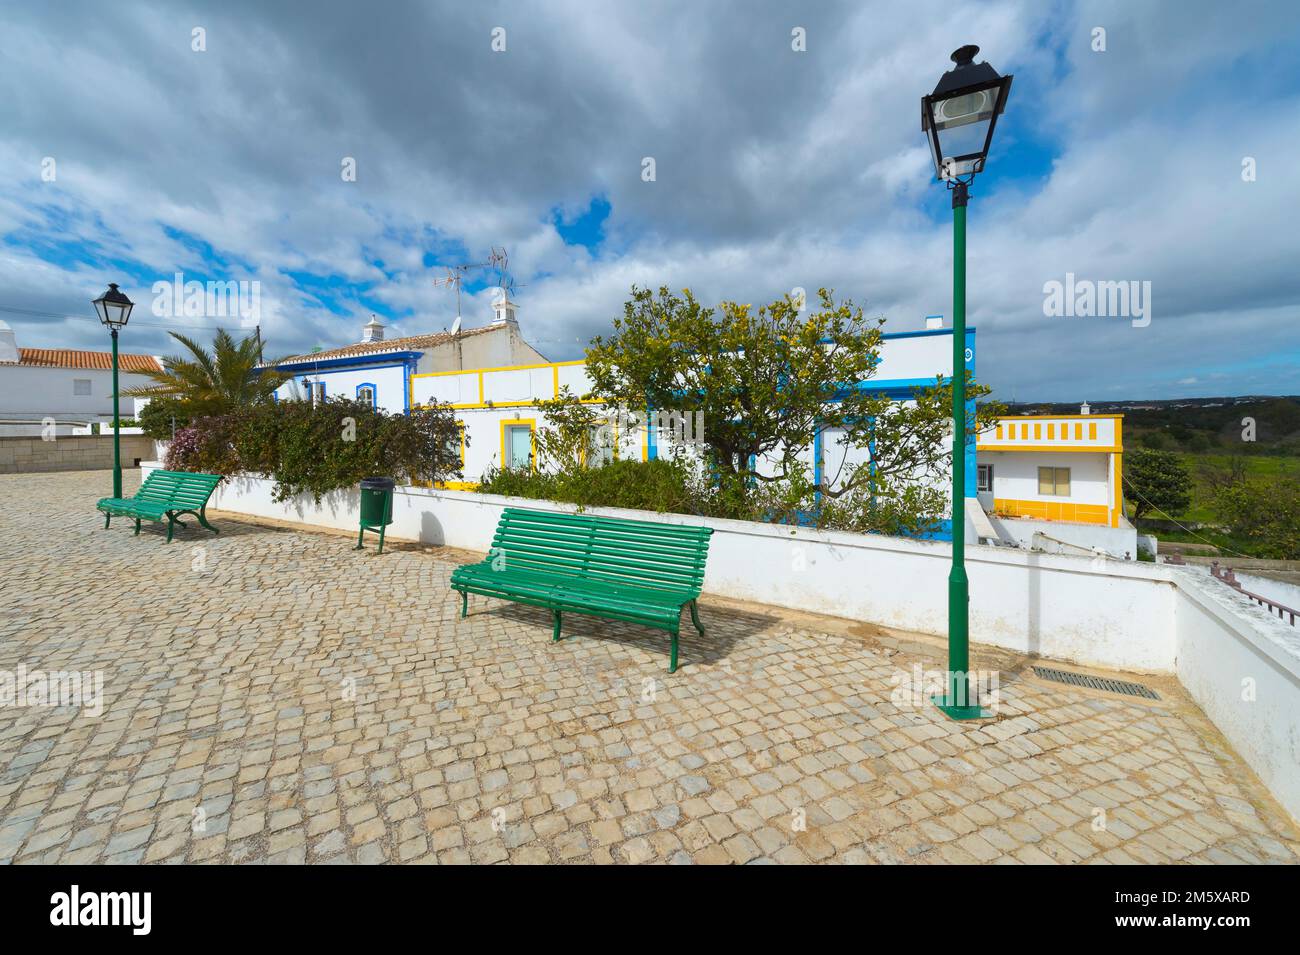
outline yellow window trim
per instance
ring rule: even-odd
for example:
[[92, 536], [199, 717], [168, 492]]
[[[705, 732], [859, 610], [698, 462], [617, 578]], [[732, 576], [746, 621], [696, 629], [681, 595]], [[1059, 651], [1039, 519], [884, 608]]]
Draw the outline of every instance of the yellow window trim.
[[568, 361], [536, 363], [507, 366], [498, 366], [490, 367], [414, 374], [411, 378], [424, 377], [433, 377], [466, 374], [482, 374], [488, 372], [527, 370], [543, 368], [552, 368], [557, 370], [561, 367], [569, 367], [584, 364], [586, 359]]
[[535, 472], [537, 463], [536, 458], [536, 419], [523, 419], [503, 418], [500, 423], [500, 445], [501, 449], [500, 466], [505, 469], [508, 459], [506, 449], [506, 427], [528, 425], [530, 432], [530, 470]]

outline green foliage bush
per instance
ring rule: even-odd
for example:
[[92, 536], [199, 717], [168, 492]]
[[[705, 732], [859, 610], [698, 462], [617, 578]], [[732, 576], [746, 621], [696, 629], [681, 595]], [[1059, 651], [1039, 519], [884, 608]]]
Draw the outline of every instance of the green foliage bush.
[[1222, 486], [1216, 490], [1214, 498], [1215, 510], [1232, 534], [1251, 541], [1253, 555], [1269, 559], [1300, 559], [1300, 488], [1293, 482], [1268, 482], [1255, 479]]
[[1124, 483], [1134, 506], [1134, 520], [1138, 521], [1146, 514], [1156, 512], [1171, 517], [1183, 514], [1191, 504], [1192, 479], [1190, 473], [1177, 454], [1167, 451], [1143, 448], [1131, 452], [1124, 457]]
[[649, 461], [620, 460], [592, 468], [576, 467], [555, 473], [494, 469], [484, 476], [479, 492], [541, 500], [551, 500], [591, 507], [613, 507], [710, 517], [792, 524], [850, 531], [919, 536], [935, 531], [948, 498], [944, 490], [923, 485], [903, 485], [897, 492], [901, 498], [862, 491], [834, 500], [818, 497], [811, 475], [793, 471], [786, 479], [753, 487], [745, 494], [736, 493], [733, 485], [716, 482], [708, 472], [681, 459], [661, 458]]
[[170, 441], [173, 436], [173, 424], [176, 431], [189, 426], [192, 418], [191, 412], [181, 399], [169, 396], [152, 397], [141, 411], [138, 420], [146, 436], [161, 441]]
[[546, 499], [576, 504], [586, 507], [613, 507], [646, 510], [662, 513], [701, 513], [702, 496], [688, 468], [673, 460], [659, 459], [645, 462], [626, 460], [614, 461], [599, 467], [573, 469], [553, 474], [503, 469], [488, 471], [479, 487], [480, 492], [536, 499]]
[[236, 448], [239, 432], [243, 423], [238, 415], [221, 415], [196, 419], [191, 425], [177, 430], [175, 437], [170, 443], [163, 463], [167, 470], [229, 475], [241, 470], [239, 454]]
[[231, 414], [195, 419], [189, 427], [178, 432], [167, 457], [167, 468], [229, 475], [240, 472], [266, 475], [275, 479], [274, 497], [278, 502], [308, 492], [317, 500], [331, 491], [355, 487], [362, 478], [377, 475], [392, 477], [400, 483], [443, 481], [460, 477], [459, 433], [450, 406], [440, 405], [412, 410], [409, 415], [389, 414], [353, 399], [337, 398], [314, 404], [305, 400], [257, 404]]

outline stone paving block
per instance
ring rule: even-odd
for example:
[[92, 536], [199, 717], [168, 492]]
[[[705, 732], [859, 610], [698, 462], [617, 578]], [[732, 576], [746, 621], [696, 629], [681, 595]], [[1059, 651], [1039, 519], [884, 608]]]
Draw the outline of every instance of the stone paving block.
[[[702, 604], [709, 634], [684, 640], [682, 669], [665, 675], [662, 642], [636, 626], [594, 620], [575, 623], [574, 638], [552, 645], [549, 614], [475, 597], [466, 620], [445, 583], [458, 559], [434, 549], [398, 546], [382, 555], [352, 551], [345, 536], [292, 527], [273, 529], [219, 514], [220, 539], [181, 529], [170, 549], [154, 534], [105, 529], [83, 508], [107, 480], [106, 472], [65, 472], [21, 489], [31, 506], [7, 515], [0, 618], [18, 621], [0, 633], [0, 668], [97, 669], [103, 673], [109, 703], [98, 721], [48, 707], [16, 710], [0, 741], [0, 862], [435, 863], [1008, 863], [1297, 862], [1300, 833], [1193, 705], [1176, 693], [1156, 706], [1022, 680], [1004, 681], [998, 720], [953, 724], [931, 707], [899, 706], [891, 697], [896, 673], [943, 666], [940, 643], [883, 630], [870, 641], [818, 630], [773, 608]], [[157, 587], [124, 591], [110, 570], [124, 565]], [[201, 539], [208, 553], [201, 580], [191, 568], [186, 544]], [[0, 494], [17, 494], [19, 477], [0, 474]]]

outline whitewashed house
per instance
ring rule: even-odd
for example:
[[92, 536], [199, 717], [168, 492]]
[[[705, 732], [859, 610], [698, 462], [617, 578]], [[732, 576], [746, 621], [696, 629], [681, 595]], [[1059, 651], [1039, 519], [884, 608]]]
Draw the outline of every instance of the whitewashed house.
[[[87, 425], [113, 422], [112, 357], [110, 351], [18, 347], [14, 330], [6, 323], [0, 320], [0, 435], [40, 435], [46, 419], [55, 419], [56, 435], [84, 432]], [[119, 390], [148, 385], [152, 382], [145, 372], [162, 370], [161, 359], [157, 356], [119, 352]], [[118, 403], [121, 418], [131, 418], [137, 411], [137, 400], [124, 397]]]
[[1137, 534], [1125, 515], [1123, 489], [1123, 415], [1093, 415], [1085, 402], [1077, 415], [1024, 415], [1003, 417], [995, 428], [977, 437], [977, 492], [979, 501], [1001, 540], [1041, 550], [1077, 554], [1099, 548], [1111, 557], [1137, 559]]
[[[493, 468], [535, 468], [536, 431], [547, 424], [537, 402], [555, 398], [566, 387], [573, 395], [584, 396], [591, 388], [584, 361], [548, 362], [541, 360], [500, 366], [472, 367], [415, 373], [411, 378], [411, 407], [436, 401], [451, 404], [468, 440], [461, 444], [464, 479], [447, 485], [453, 489], [474, 488], [484, 473]], [[950, 380], [952, 363], [952, 329], [932, 316], [920, 330], [884, 334], [877, 375], [858, 386], [902, 402], [911, 402], [913, 388], [933, 385], [937, 375]], [[653, 461], [669, 444], [670, 436], [658, 409], [631, 409], [628, 417], [614, 422], [605, 456]], [[834, 429], [824, 429], [801, 455], [820, 481], [824, 473], [832, 483], [843, 467], [866, 459], [866, 451], [845, 447]], [[969, 435], [966, 456], [968, 540], [995, 537], [975, 499], [975, 439]], [[975, 371], [975, 328], [968, 328], [965, 353], [967, 370]], [[951, 524], [946, 520], [932, 537], [950, 540]]]
[[546, 358], [521, 337], [517, 317], [517, 305], [506, 296], [494, 304], [494, 320], [488, 326], [390, 339], [385, 339], [385, 326], [373, 317], [364, 327], [361, 340], [353, 344], [283, 359], [274, 366], [291, 377], [276, 392], [277, 398], [301, 397], [324, 398], [342, 396], [370, 401], [374, 407], [392, 413], [405, 413], [411, 406], [411, 383], [416, 375], [465, 369], [545, 362]]

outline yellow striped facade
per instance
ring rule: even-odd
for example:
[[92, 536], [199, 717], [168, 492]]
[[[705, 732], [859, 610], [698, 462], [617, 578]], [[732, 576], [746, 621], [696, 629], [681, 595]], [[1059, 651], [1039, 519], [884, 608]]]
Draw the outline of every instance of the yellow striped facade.
[[1081, 503], [1042, 495], [1036, 499], [999, 496], [998, 491], [998, 458], [980, 459], [980, 463], [993, 465], [993, 497], [995, 513], [1008, 516], [1119, 527], [1123, 509], [1122, 480], [1123, 445], [1122, 431], [1123, 415], [1038, 415], [1008, 416], [999, 420], [994, 427], [977, 435], [977, 454], [1016, 452], [1045, 453], [1095, 453], [1105, 455], [1107, 460], [1107, 504]]

